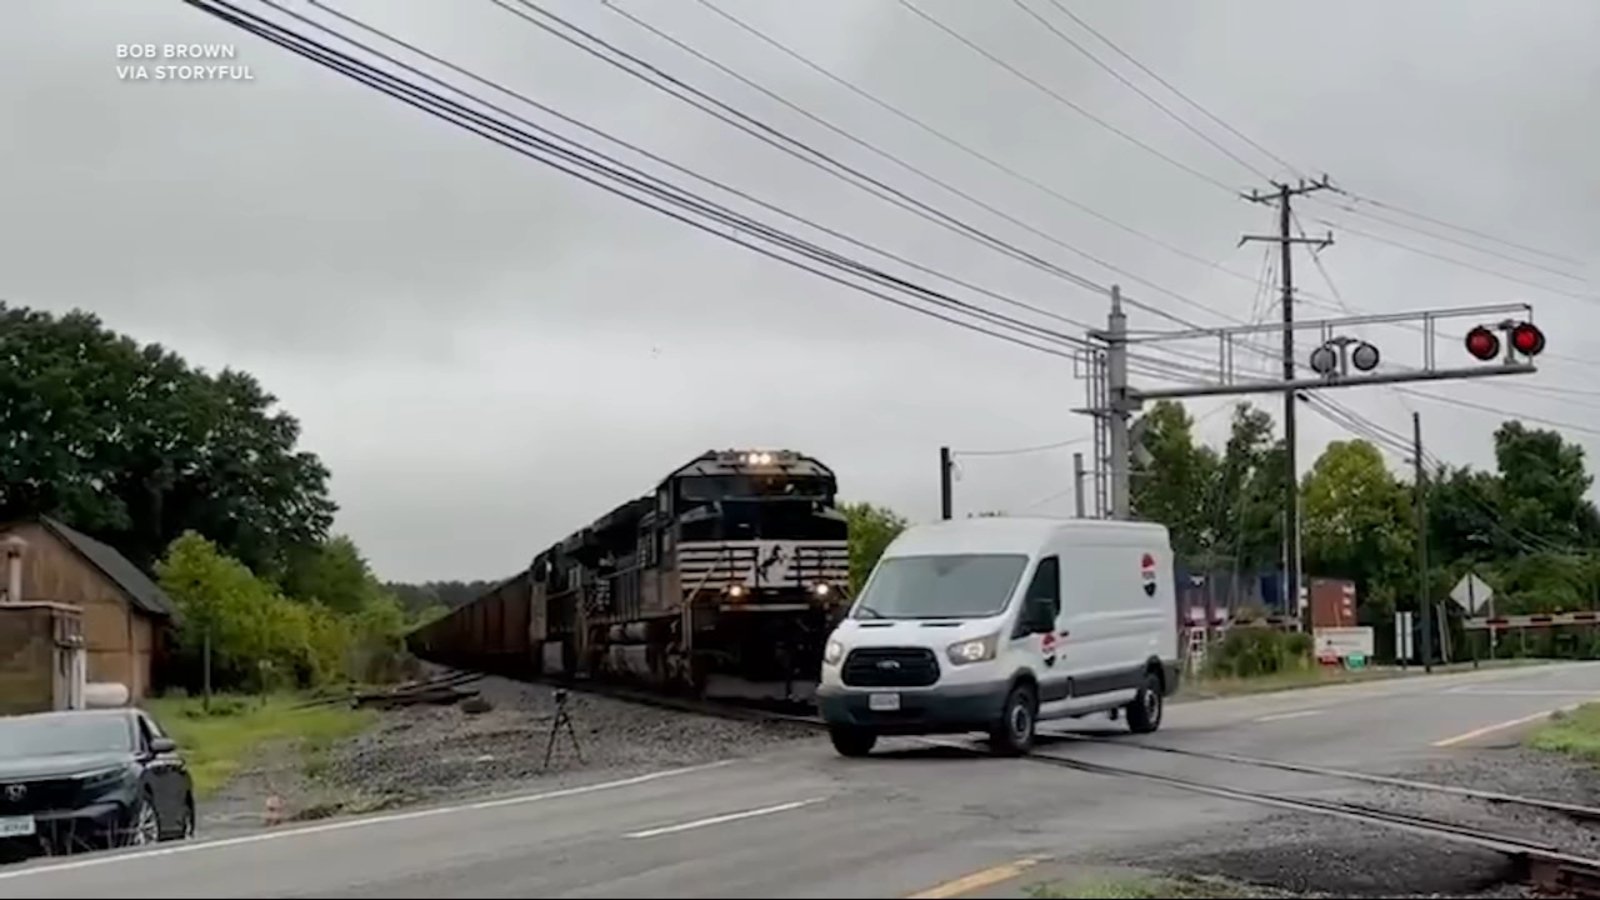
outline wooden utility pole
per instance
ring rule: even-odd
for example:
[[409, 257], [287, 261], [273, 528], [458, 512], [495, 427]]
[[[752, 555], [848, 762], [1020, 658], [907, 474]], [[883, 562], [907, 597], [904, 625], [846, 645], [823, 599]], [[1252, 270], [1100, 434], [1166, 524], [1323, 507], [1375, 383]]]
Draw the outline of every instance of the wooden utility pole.
[[[1277, 192], [1264, 195], [1254, 191], [1246, 197], [1256, 203], [1276, 203], [1279, 211], [1278, 234], [1269, 236], [1244, 236], [1240, 242], [1263, 241], [1279, 243], [1281, 250], [1282, 289], [1281, 293], [1283, 378], [1286, 383], [1294, 383], [1297, 369], [1294, 335], [1294, 295], [1291, 248], [1294, 243], [1309, 243], [1319, 249], [1332, 243], [1331, 235], [1325, 238], [1294, 237], [1291, 198], [1332, 188], [1325, 175], [1321, 181], [1308, 182], [1302, 179], [1296, 187], [1285, 183], [1275, 184]], [[1286, 602], [1299, 612], [1300, 594], [1300, 520], [1298, 504], [1297, 419], [1297, 390], [1291, 386], [1284, 391], [1285, 487], [1285, 574]], [[1303, 630], [1310, 631], [1309, 604], [1301, 614]]]
[[1429, 595], [1427, 544], [1426, 475], [1423, 452], [1422, 435], [1419, 413], [1413, 411], [1413, 452], [1415, 491], [1414, 501], [1416, 521], [1417, 561], [1419, 576], [1417, 597], [1421, 621], [1421, 652], [1425, 672], [1431, 672], [1433, 643], [1432, 604]]

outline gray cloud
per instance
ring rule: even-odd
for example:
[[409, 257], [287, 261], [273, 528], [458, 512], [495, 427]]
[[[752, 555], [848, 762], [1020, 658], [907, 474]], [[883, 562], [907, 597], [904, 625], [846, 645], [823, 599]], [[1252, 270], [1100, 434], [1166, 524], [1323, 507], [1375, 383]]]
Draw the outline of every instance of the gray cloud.
[[[474, 138], [175, 3], [16, 0], [0, 16], [3, 59], [0, 203], [0, 296], [51, 309], [86, 306], [138, 337], [170, 344], [200, 364], [253, 370], [305, 424], [305, 443], [332, 465], [340, 521], [390, 578], [503, 575], [544, 546], [708, 446], [785, 445], [815, 453], [839, 469], [846, 492], [925, 518], [935, 514], [935, 447], [980, 449], [1048, 443], [1089, 432], [1071, 364], [953, 329], [741, 251]], [[1586, 1], [1304, 5], [1238, 1], [1201, 6], [1143, 3], [1072, 7], [1120, 45], [1279, 155], [1367, 195], [1577, 257], [1599, 274], [1600, 172], [1591, 161], [1600, 113], [1600, 63], [1591, 51], [1600, 8]], [[623, 6], [798, 104], [1060, 240], [1231, 317], [1275, 316], [1257, 301], [1262, 246], [1235, 247], [1239, 234], [1270, 229], [1272, 213], [1169, 166], [1083, 119], [887, 0], [790, 3], [718, 0], [726, 8], [948, 133], [1090, 207], [1248, 277], [1241, 279], [1186, 260], [1015, 182], [777, 54], [694, 3], [626, 0]], [[658, 93], [486, 3], [351, 3], [335, 5], [665, 156], [892, 250], [1075, 319], [1100, 321], [1103, 299], [897, 210]], [[1596, 307], [1372, 242], [1338, 230], [1323, 262], [1345, 301], [1369, 311], [1532, 300], [1560, 355], [1531, 384], [1586, 387]], [[592, 2], [550, 0], [564, 15], [853, 165], [1057, 263], [1184, 317], [1218, 319], [992, 215], [694, 61]], [[1007, 3], [915, 2], [1119, 128], [1241, 190], [1260, 180], [1193, 137]], [[1070, 487], [1070, 451], [965, 461], [960, 509], [1024, 508]], [[235, 43], [253, 82], [191, 84], [119, 81], [117, 43]], [[1497, 417], [1412, 398], [1447, 459], [1484, 465]], [[1598, 400], [1464, 384], [1430, 391], [1575, 423], [1595, 422]], [[1316, 202], [1301, 205], [1309, 229], [1324, 217], [1458, 257], [1467, 252]], [[1406, 430], [1409, 410], [1393, 392], [1365, 388], [1341, 399], [1390, 428]], [[1304, 254], [1296, 258], [1308, 315], [1325, 315], [1333, 293]], [[1138, 74], [1040, 0], [1025, 0], [1133, 78]], [[1342, 432], [1306, 415], [1303, 457]], [[1372, 329], [1397, 358], [1412, 353], [1410, 332]], [[1227, 417], [1211, 415], [1201, 432], [1220, 438]], [[1069, 512], [1070, 493], [1036, 509]], [[1521, 268], [1537, 282], [1577, 287]]]

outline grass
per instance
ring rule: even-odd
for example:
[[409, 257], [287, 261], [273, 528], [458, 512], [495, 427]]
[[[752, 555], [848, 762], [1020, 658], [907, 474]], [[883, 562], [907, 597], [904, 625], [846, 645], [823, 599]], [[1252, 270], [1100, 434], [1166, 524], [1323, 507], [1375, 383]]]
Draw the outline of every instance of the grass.
[[[1374, 666], [1353, 670], [1318, 666], [1250, 678], [1222, 677], [1184, 678], [1177, 700], [1201, 700], [1293, 690], [1314, 687], [1367, 682], [1422, 675], [1422, 667], [1413, 665], [1406, 669], [1392, 666]], [[1481, 661], [1481, 669], [1541, 664], [1544, 660]], [[1472, 671], [1473, 665], [1469, 662], [1434, 666], [1435, 675]]]
[[1553, 714], [1548, 722], [1537, 729], [1528, 737], [1528, 744], [1535, 749], [1550, 752], [1563, 754], [1600, 765], [1600, 704], [1585, 704], [1570, 712], [1558, 712]]
[[357, 711], [339, 705], [302, 709], [293, 708], [304, 698], [288, 694], [259, 697], [215, 696], [210, 714], [205, 711], [202, 698], [164, 698], [148, 701], [148, 710], [177, 743], [190, 769], [197, 798], [207, 797], [227, 783], [254, 753], [270, 743], [297, 742], [306, 773], [314, 776], [325, 768], [327, 752], [338, 740], [361, 733], [376, 717], [371, 711]]

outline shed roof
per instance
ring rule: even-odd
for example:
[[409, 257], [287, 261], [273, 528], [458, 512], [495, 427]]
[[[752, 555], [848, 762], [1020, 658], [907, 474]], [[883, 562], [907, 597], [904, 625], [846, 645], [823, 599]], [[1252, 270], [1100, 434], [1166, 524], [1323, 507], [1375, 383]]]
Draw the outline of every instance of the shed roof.
[[169, 618], [175, 615], [176, 605], [155, 582], [117, 550], [50, 517], [40, 517], [41, 524], [85, 558], [123, 591], [133, 605], [148, 615]]

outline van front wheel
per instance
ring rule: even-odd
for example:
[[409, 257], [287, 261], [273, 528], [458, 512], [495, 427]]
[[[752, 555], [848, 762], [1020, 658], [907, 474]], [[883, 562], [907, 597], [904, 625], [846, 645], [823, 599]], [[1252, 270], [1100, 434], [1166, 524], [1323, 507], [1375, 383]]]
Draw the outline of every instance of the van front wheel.
[[996, 723], [990, 734], [991, 749], [999, 755], [1014, 756], [1026, 754], [1034, 743], [1038, 707], [1035, 692], [1029, 684], [1017, 684], [1007, 695], [1000, 722]]
[[1138, 693], [1126, 709], [1128, 727], [1134, 734], [1146, 734], [1155, 732], [1161, 726], [1164, 704], [1163, 687], [1158, 676], [1152, 673], [1147, 675]]
[[833, 745], [839, 754], [846, 757], [864, 757], [870, 754], [876, 743], [877, 737], [873, 732], [864, 729], [840, 726], [830, 727], [830, 737]]

